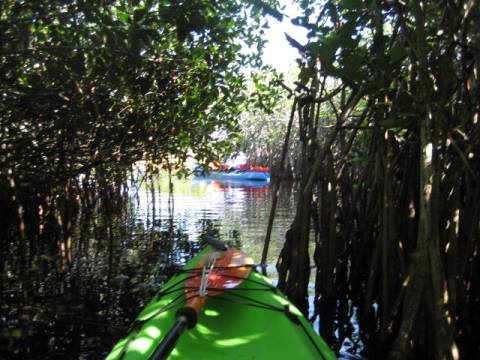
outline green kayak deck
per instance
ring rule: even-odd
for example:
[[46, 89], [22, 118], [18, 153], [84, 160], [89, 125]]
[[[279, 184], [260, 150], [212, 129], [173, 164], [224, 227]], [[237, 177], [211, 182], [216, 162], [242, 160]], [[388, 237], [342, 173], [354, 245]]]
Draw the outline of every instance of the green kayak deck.
[[[335, 359], [335, 356], [328, 346], [314, 330], [298, 309], [293, 305], [273, 286], [267, 278], [256, 272], [252, 271], [246, 280], [236, 288], [226, 291], [220, 295], [209, 297], [203, 311], [200, 315], [196, 326], [182, 335], [168, 359], [249, 359]], [[171, 278], [140, 314], [132, 326], [129, 334], [118, 342], [107, 357], [108, 360], [121, 359], [148, 359], [175, 321], [175, 311], [186, 303], [183, 286], [186, 278], [204, 253], [211, 250], [207, 248], [185, 265], [184, 271]]]

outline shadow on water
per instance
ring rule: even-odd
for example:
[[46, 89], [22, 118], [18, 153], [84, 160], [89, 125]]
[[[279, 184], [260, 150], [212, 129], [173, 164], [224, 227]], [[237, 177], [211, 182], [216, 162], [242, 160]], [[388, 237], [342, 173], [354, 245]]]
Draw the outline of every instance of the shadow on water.
[[63, 359], [70, 358], [101, 359], [111, 348], [114, 340], [123, 334], [141, 309], [156, 291], [176, 270], [199, 250], [199, 243], [188, 241], [188, 235], [178, 228], [159, 231], [147, 230], [140, 224], [124, 224], [118, 224], [114, 232], [123, 233], [128, 237], [116, 239], [113, 251], [98, 244], [92, 244], [88, 252], [75, 254], [72, 268], [67, 272], [56, 272], [52, 263], [55, 260], [46, 255], [40, 256], [31, 270], [33, 274], [32, 288], [25, 294], [18, 290], [15, 273], [8, 273], [2, 298], [2, 307], [0, 311], [0, 359], [15, 359], [37, 358], [48, 359]]
[[[101, 359], [110, 351], [112, 346], [126, 331], [129, 325], [160, 286], [200, 249], [198, 240], [203, 233], [216, 234], [252, 255], [259, 263], [270, 205], [270, 187], [266, 184], [211, 181], [207, 179], [175, 180], [173, 196], [169, 196], [169, 184], [166, 178], [137, 178], [108, 206], [99, 202], [81, 207], [75, 220], [69, 266], [60, 265], [59, 253], [48, 248], [27, 250], [35, 254], [27, 269], [22, 269], [13, 261], [5, 261], [2, 277], [0, 319], [0, 359]], [[290, 185], [282, 190], [273, 231], [269, 263], [272, 269], [282, 244], [285, 232], [293, 218], [294, 191]], [[347, 324], [338, 327], [343, 329], [340, 338], [345, 337], [340, 351], [344, 359], [362, 359], [356, 353], [362, 347], [352, 306], [352, 315]], [[19, 249], [13, 245], [8, 248], [7, 259], [15, 259]]]

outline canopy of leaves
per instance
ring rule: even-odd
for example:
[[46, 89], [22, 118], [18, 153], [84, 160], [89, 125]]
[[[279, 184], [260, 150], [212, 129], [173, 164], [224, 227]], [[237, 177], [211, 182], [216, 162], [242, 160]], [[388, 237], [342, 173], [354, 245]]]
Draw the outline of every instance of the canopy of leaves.
[[[205, 161], [230, 147], [238, 132], [237, 118], [247, 97], [240, 68], [258, 63], [258, 54], [242, 55], [242, 48], [258, 43], [265, 10], [274, 11], [275, 1], [257, 1], [251, 6], [238, 0], [220, 1], [203, 0], [195, 1], [146, 0], [142, 1], [82, 1], [51, 0], [25, 1], [5, 0], [0, 5], [0, 92], [1, 178], [8, 183], [15, 182], [17, 186], [45, 185], [74, 176], [103, 164], [129, 164], [142, 159], [157, 161], [168, 154], [181, 162], [192, 151], [199, 161]], [[221, 140], [214, 136], [220, 131], [225, 135]]]

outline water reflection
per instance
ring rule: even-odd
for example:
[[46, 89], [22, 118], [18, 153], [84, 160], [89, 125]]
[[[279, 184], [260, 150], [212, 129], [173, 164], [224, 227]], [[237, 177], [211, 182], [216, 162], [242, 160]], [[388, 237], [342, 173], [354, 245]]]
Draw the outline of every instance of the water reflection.
[[196, 177], [190, 182], [193, 186], [197, 185], [206, 184], [212, 184], [214, 188], [218, 189], [220, 191], [228, 191], [232, 189], [239, 188], [246, 192], [268, 192], [271, 187], [270, 181], [266, 182], [266, 181], [237, 180], [223, 180], [213, 179], [206, 177]]
[[[59, 262], [59, 255], [51, 251], [38, 252], [27, 271], [29, 279], [22, 278], [22, 271], [13, 267], [2, 277], [0, 317], [0, 359], [103, 359], [117, 339], [124, 335], [129, 325], [159, 287], [199, 250], [201, 245], [198, 240], [203, 233], [215, 234], [241, 248], [259, 263], [271, 204], [271, 189], [268, 183], [223, 181], [200, 178], [179, 180], [166, 177], [146, 177], [142, 174], [135, 174], [132, 181], [118, 199], [100, 199], [90, 206], [83, 208], [76, 220], [76, 229], [73, 233], [72, 264], [67, 270], [54, 265]], [[294, 216], [295, 203], [293, 187], [288, 185], [281, 188], [272, 235], [268, 262], [270, 275], [275, 275], [274, 266], [284, 239], [284, 235]], [[349, 351], [343, 358], [353, 358], [358, 340], [358, 326], [356, 322], [351, 325], [353, 333], [351, 342], [345, 342], [342, 351]], [[12, 246], [9, 250], [9, 259], [16, 256], [18, 249]], [[314, 289], [311, 282], [311, 295]]]
[[[202, 233], [213, 233], [241, 247], [259, 261], [270, 201], [270, 187], [257, 184], [210, 181], [206, 179], [186, 180], [173, 180], [173, 199], [169, 194], [169, 181], [168, 177], [152, 178], [136, 176], [125, 192], [118, 191], [117, 197], [102, 197], [96, 190], [87, 197], [93, 200], [79, 212], [73, 237], [70, 267], [56, 266], [62, 260], [55, 248], [32, 247], [29, 251], [34, 254], [28, 268], [19, 268], [13, 263], [20, 249], [14, 243], [7, 250], [6, 272], [2, 276], [0, 318], [0, 359], [101, 359], [127, 328], [155, 291], [184, 263], [199, 250], [200, 244], [197, 240]], [[293, 200], [291, 191], [285, 190], [272, 236], [279, 244], [292, 215], [289, 209]], [[275, 262], [276, 251], [273, 245], [270, 261]], [[37, 245], [32, 241], [28, 245]]]
[[[161, 227], [168, 225], [172, 215], [175, 226], [182, 229], [193, 239], [197, 239], [200, 233], [205, 230], [198, 223], [202, 221], [210, 221], [213, 227], [218, 230], [222, 239], [227, 240], [241, 239], [241, 243], [244, 250], [253, 256], [255, 261], [259, 263], [271, 204], [271, 190], [270, 183], [251, 181], [222, 181], [199, 177], [194, 179], [174, 180], [173, 193], [174, 203], [173, 210], [169, 205], [168, 178], [162, 177], [150, 184], [146, 184], [143, 191], [139, 192], [138, 199], [139, 216], [146, 222], [148, 218], [154, 217], [154, 224]], [[272, 233], [272, 243], [268, 263], [274, 264], [278, 255], [285, 233], [293, 218], [294, 202], [294, 195], [291, 186], [285, 186], [281, 193], [277, 208], [276, 216]]]

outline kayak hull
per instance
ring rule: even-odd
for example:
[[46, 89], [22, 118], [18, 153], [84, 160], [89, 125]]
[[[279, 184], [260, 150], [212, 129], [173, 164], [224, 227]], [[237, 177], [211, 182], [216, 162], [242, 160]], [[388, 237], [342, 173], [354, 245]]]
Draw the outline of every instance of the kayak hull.
[[[311, 326], [298, 309], [294, 306], [263, 276], [253, 270], [246, 280], [236, 288], [216, 296], [209, 297], [195, 327], [182, 335], [168, 359], [294, 359], [335, 359], [334, 355], [326, 344], [314, 331]], [[148, 359], [175, 321], [175, 312], [187, 302], [183, 290], [183, 285], [188, 276], [188, 271], [171, 278], [161, 291], [145, 308], [134, 323], [130, 332], [125, 338], [119, 341], [107, 358], [108, 360], [121, 359]], [[199, 260], [201, 255], [212, 248], [207, 248], [186, 265], [186, 269], [192, 269]]]
[[227, 189], [232, 188], [241, 188], [245, 189], [263, 191], [267, 191], [270, 187], [270, 182], [266, 181], [239, 180], [223, 179], [214, 179], [207, 177], [201, 176], [203, 177], [196, 177], [192, 180], [192, 184], [213, 184], [218, 187]]
[[249, 181], [270, 182], [270, 173], [266, 172], [247, 171], [245, 172], [236, 171], [230, 172], [221, 172], [213, 171], [205, 175], [208, 177], [213, 179], [226, 180], [242, 180]]

